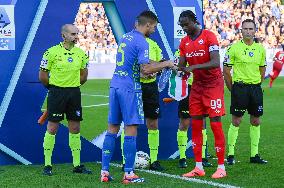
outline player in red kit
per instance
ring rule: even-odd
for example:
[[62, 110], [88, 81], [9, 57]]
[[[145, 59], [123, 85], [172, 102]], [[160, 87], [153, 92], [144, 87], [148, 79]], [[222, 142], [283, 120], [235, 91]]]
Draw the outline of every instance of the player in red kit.
[[[181, 12], [179, 19], [179, 24], [188, 35], [181, 40], [180, 48], [180, 59], [179, 66], [181, 70], [187, 73], [193, 72], [193, 81], [189, 101], [189, 113], [192, 118], [192, 142], [194, 155], [196, 163], [196, 167], [191, 171], [183, 175], [185, 177], [204, 176], [205, 172], [202, 165], [202, 148], [203, 138], [202, 134], [203, 124], [203, 118], [209, 115], [211, 128], [213, 132], [215, 140], [215, 148], [218, 159], [218, 167], [216, 172], [212, 176], [212, 178], [222, 178], [226, 176], [225, 166], [224, 165], [225, 143], [224, 133], [222, 129], [221, 116], [225, 115], [224, 100], [224, 82], [222, 73], [220, 68], [219, 45], [215, 34], [208, 30], [201, 30], [195, 14], [189, 10]], [[190, 67], [185, 67], [186, 63], [188, 63]]]
[[272, 71], [266, 78], [270, 77], [269, 87], [271, 88], [274, 80], [278, 77], [282, 69], [284, 62], [284, 44], [281, 44], [282, 48], [282, 51], [278, 51], [275, 56], [273, 60], [274, 60], [273, 66], [273, 70]]

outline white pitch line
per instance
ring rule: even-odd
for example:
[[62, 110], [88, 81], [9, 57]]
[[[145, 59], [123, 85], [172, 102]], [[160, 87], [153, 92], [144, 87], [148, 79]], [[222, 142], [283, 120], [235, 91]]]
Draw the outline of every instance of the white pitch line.
[[84, 93], [80, 94], [83, 96], [87, 96], [98, 97], [102, 97], [107, 98], [110, 96], [106, 95], [101, 95], [89, 94]]
[[[88, 108], [93, 107], [106, 106], [110, 104], [108, 103], [104, 103], [106, 104], [102, 104], [92, 105], [82, 106], [82, 108]], [[41, 111], [45, 111], [47, 109], [43, 108], [45, 109], [41, 109]]]
[[[240, 187], [227, 184], [223, 184], [211, 181], [209, 181], [193, 178], [189, 178], [183, 177], [176, 175], [164, 173], [155, 171], [139, 169], [135, 169], [135, 171], [139, 171], [147, 173], [156, 175], [161, 176], [177, 179], [183, 180], [185, 181], [192, 182], [196, 183], [209, 185], [217, 187], [230, 188], [240, 188]], [[109, 165], [116, 167], [121, 168], [122, 166], [123, 165], [112, 163]], [[102, 163], [100, 162], [99, 162], [97, 163]]]
[[86, 108], [93, 107], [104, 106], [109, 105], [109, 103], [105, 103], [103, 104], [92, 105], [82, 106], [82, 107]]

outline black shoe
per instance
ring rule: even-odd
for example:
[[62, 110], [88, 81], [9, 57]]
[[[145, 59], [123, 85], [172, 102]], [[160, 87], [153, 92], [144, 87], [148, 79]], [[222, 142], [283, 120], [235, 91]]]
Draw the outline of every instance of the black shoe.
[[46, 166], [44, 166], [43, 173], [43, 175], [52, 176], [53, 175], [52, 170], [52, 166], [48, 165]]
[[229, 155], [227, 158], [227, 164], [230, 165], [234, 165], [235, 163], [234, 155]]
[[85, 169], [87, 168], [83, 165], [80, 165], [73, 168], [73, 173], [88, 174], [92, 174], [92, 171], [88, 169]]
[[260, 157], [259, 154], [257, 154], [253, 157], [250, 157], [250, 163], [262, 164], [266, 164], [268, 161], [265, 160]]
[[209, 159], [203, 158], [202, 159], [202, 165], [205, 167], [213, 167], [213, 165], [207, 160]]
[[163, 171], [164, 169], [161, 165], [159, 161], [154, 161], [156, 162], [151, 163], [149, 168], [150, 170], [159, 171]]
[[187, 163], [185, 158], [183, 158], [179, 160], [179, 168], [187, 168]]

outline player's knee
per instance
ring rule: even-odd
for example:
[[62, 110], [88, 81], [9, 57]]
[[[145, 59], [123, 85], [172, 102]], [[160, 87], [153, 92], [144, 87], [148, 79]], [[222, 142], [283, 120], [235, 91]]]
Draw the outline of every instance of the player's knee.
[[159, 120], [155, 119], [148, 119], [148, 117], [146, 121], [147, 123], [147, 128], [150, 130], [157, 130], [158, 128], [158, 122], [157, 121]]
[[133, 125], [131, 126], [126, 126], [125, 129], [125, 135], [128, 136], [137, 136], [137, 126]]
[[251, 125], [254, 126], [259, 126], [261, 122], [259, 118], [254, 118], [250, 120]]
[[233, 119], [232, 122], [233, 126], [238, 127], [239, 127], [239, 126], [241, 123], [242, 119], [240, 118], [236, 118], [238, 119]]
[[190, 125], [190, 118], [184, 118], [186, 119], [181, 118], [180, 120], [179, 129], [181, 131], [187, 131]]

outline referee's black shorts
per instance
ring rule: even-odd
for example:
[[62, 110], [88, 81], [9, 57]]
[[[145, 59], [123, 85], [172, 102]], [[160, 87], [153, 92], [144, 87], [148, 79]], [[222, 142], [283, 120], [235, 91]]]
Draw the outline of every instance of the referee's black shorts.
[[179, 100], [178, 107], [178, 117], [184, 119], [190, 118], [189, 111], [189, 97], [190, 93], [191, 85], [188, 85], [188, 96], [180, 101]]
[[69, 88], [65, 88], [54, 86], [50, 86], [50, 88], [48, 94], [47, 104], [48, 114], [48, 120], [54, 122], [59, 122], [64, 119], [64, 114], [66, 114], [66, 119], [69, 120], [78, 121], [82, 121], [82, 114], [81, 99], [81, 95], [80, 88], [78, 87]]
[[155, 80], [154, 82], [148, 83], [141, 83], [142, 89], [142, 94], [143, 106], [144, 114], [145, 118], [156, 119], [158, 119], [160, 116], [159, 96], [159, 95], [157, 83]]
[[242, 117], [244, 114], [246, 110], [247, 110], [249, 114], [258, 117], [263, 115], [263, 92], [260, 84], [248, 84], [240, 83], [239, 82], [233, 84], [231, 92], [231, 102], [230, 113], [238, 117]]

